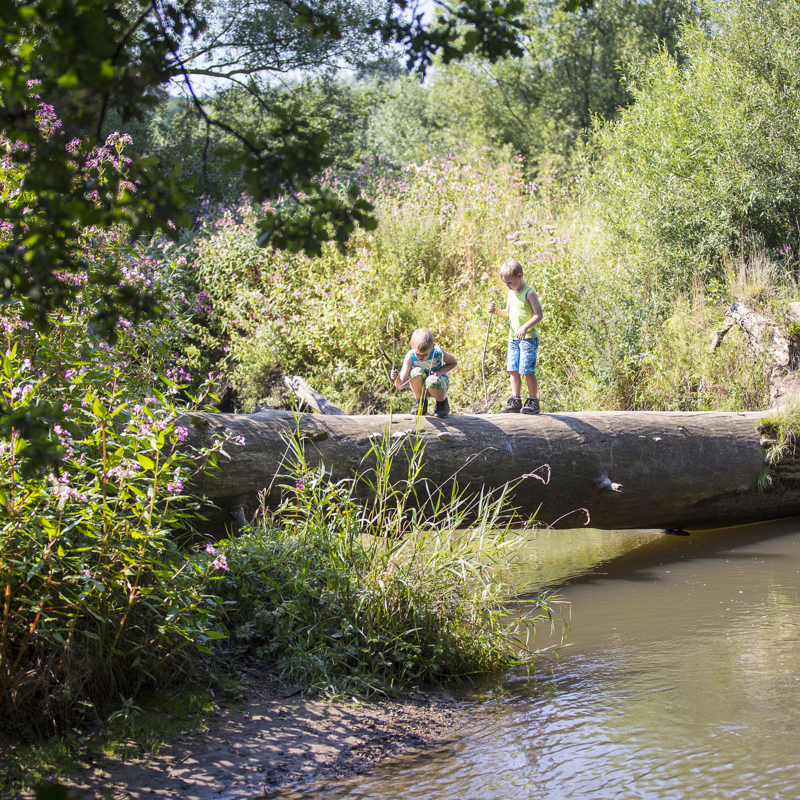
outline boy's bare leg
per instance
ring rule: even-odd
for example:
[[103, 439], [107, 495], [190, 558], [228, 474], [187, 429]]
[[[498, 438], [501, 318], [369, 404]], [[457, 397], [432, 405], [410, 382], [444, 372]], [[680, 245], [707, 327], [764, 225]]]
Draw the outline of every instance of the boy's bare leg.
[[520, 373], [517, 371], [509, 373], [510, 377], [512, 396], [519, 397], [521, 393], [521, 380]]
[[444, 400], [447, 394], [447, 389], [439, 388], [429, 387], [427, 391], [432, 398], [438, 402], [440, 402]]
[[[530, 375], [525, 375], [529, 396], [532, 398], [538, 398], [538, 382], [535, 374]], [[519, 394], [519, 388], [516, 393]]]
[[423, 376], [418, 375], [410, 379], [409, 384], [415, 399], [419, 400], [422, 396], [425, 385], [425, 380]]

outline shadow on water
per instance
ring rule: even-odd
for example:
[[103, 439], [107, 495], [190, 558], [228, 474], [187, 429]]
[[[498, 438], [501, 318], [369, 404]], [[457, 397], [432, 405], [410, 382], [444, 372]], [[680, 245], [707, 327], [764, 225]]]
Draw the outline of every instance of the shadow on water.
[[[655, 580], [652, 570], [668, 564], [696, 562], [717, 559], [724, 555], [729, 559], [750, 560], [757, 557], [784, 557], [769, 551], [755, 551], [751, 549], [754, 544], [763, 544], [800, 530], [800, 517], [781, 520], [736, 527], [697, 531], [690, 531], [690, 536], [673, 536], [653, 531], [646, 541], [582, 569], [577, 574], [547, 581], [536, 587], [535, 591], [525, 591], [520, 598], [531, 597], [543, 589], [583, 584], [596, 584], [613, 580], [636, 582]], [[731, 552], [743, 547], [751, 548], [745, 553]], [[619, 532], [608, 532], [610, 536]]]

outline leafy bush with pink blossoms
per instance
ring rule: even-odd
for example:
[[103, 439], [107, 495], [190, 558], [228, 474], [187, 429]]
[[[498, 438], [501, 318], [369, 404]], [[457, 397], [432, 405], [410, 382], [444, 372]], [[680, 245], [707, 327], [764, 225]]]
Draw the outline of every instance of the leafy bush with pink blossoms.
[[[0, 579], [4, 598], [0, 613], [0, 715], [5, 722], [1, 737], [61, 732], [90, 721], [133, 720], [136, 699], [145, 689], [164, 689], [197, 674], [198, 660], [215, 654], [214, 643], [232, 636], [225, 653], [254, 655], [285, 678], [302, 674], [318, 690], [394, 691], [410, 683], [493, 669], [516, 661], [518, 646], [503, 626], [503, 589], [485, 568], [491, 554], [509, 549], [506, 531], [496, 544], [490, 529], [501, 517], [486, 504], [484, 526], [470, 539], [461, 538], [464, 499], [445, 497], [398, 551], [399, 527], [382, 529], [386, 505], [413, 489], [413, 480], [376, 490], [379, 509], [358, 506], [348, 485], [328, 486], [324, 475], [309, 475], [299, 450], [282, 511], [235, 537], [196, 547], [192, 527], [200, 502], [188, 490], [195, 470], [212, 468], [228, 449], [247, 445], [223, 433], [208, 450], [192, 449], [181, 416], [213, 398], [189, 370], [204, 358], [247, 387], [259, 370], [329, 363], [368, 381], [374, 376], [374, 331], [386, 331], [384, 301], [404, 303], [392, 331], [400, 342], [429, 301], [413, 286], [438, 280], [422, 261], [407, 269], [395, 261], [392, 281], [379, 272], [379, 251], [365, 232], [349, 256], [328, 253], [320, 260], [256, 249], [252, 232], [257, 210], [244, 203], [178, 252], [130, 240], [125, 227], [73, 231], [87, 267], [73, 298], [38, 331], [23, 316], [23, 304], [7, 303], [0, 313], [0, 394], [4, 409], [0, 423]], [[113, 342], [99, 338], [87, 321], [102, 285], [94, 280], [94, 264], [106, 273], [112, 265], [129, 289], [153, 292], [165, 312], [158, 321], [139, 323], [120, 318]], [[91, 156], [104, 169], [124, 170], [124, 137], [114, 136]], [[24, 170], [1, 164], [0, 190], [24, 203]], [[385, 630], [385, 607], [405, 609], [396, 619], [403, 641]], [[451, 565], [474, 561], [481, 580], [468, 580]], [[262, 624], [291, 610], [296, 624]], [[379, 600], [366, 602], [376, 580], [386, 585]], [[319, 646], [313, 653], [307, 644], [309, 629], [319, 630]], [[339, 612], [341, 592], [358, 602]], [[341, 638], [336, 613], [351, 633]], [[247, 347], [260, 354], [261, 362], [249, 361]], [[376, 632], [362, 642], [359, 629]], [[397, 657], [386, 658], [389, 639]], [[388, 535], [363, 538], [364, 531]]]
[[[121, 223], [116, 228], [71, 230], [86, 271], [62, 277], [73, 281], [75, 291], [48, 320], [44, 333], [24, 319], [24, 302], [6, 302], [0, 310], [0, 401], [0, 578], [3, 600], [0, 610], [0, 715], [5, 733], [36, 730], [57, 731], [82, 719], [95, 719], [143, 687], [166, 683], [191, 666], [208, 643], [225, 635], [216, 620], [211, 588], [224, 572], [205, 552], [193, 555], [183, 549], [197, 503], [187, 488], [195, 469], [212, 467], [225, 437], [205, 452], [189, 448], [181, 414], [206, 402], [186, 395], [189, 376], [176, 356], [184, 324], [183, 307], [164, 294], [155, 262]], [[166, 313], [158, 322], [135, 323], [124, 318], [117, 321], [114, 341], [101, 340], [87, 323], [100, 292], [109, 290], [101, 277], [119, 274], [123, 292], [155, 294]], [[125, 170], [125, 137], [114, 134], [101, 146], [88, 151], [74, 141], [65, 145], [80, 159], [88, 158], [98, 175], [97, 192], [105, 190], [104, 175]], [[9, 202], [26, 205], [29, 215], [46, 214], [46, 198], [26, 197], [24, 165], [0, 158], [0, 191]], [[58, 136], [58, 124], [50, 108], [43, 105], [39, 123], [50, 136]], [[12, 245], [10, 230], [0, 230], [0, 246]]]

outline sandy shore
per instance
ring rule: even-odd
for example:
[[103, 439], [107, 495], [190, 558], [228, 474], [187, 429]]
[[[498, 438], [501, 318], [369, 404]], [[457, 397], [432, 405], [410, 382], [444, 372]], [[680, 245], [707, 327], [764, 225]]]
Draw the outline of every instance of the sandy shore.
[[420, 693], [402, 701], [388, 700], [359, 704], [332, 703], [304, 696], [299, 687], [269, 687], [260, 689], [250, 686], [246, 703], [214, 730], [183, 737], [162, 748], [157, 758], [121, 763], [108, 762], [76, 776], [67, 784], [77, 790], [84, 800], [106, 798], [138, 800], [142, 798], [181, 798], [185, 800], [224, 800], [228, 798], [252, 798], [280, 787], [357, 774], [385, 758], [411, 752], [450, 738], [462, 711], [452, 696], [445, 692]]

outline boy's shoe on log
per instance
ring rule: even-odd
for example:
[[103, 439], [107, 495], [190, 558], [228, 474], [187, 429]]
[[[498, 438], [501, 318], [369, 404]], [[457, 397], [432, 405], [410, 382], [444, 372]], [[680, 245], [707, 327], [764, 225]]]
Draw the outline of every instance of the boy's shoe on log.
[[521, 411], [522, 405], [521, 398], [517, 397], [512, 397], [508, 399], [505, 405], [501, 410], [501, 413], [517, 413]]
[[436, 401], [436, 406], [434, 411], [434, 415], [439, 418], [445, 418], [449, 415], [450, 411], [449, 401], [446, 397], [443, 401]]
[[521, 409], [521, 413], [526, 414], [540, 414], [540, 406], [538, 398], [528, 398], [524, 405]]
[[[428, 400], [426, 397], [423, 401], [417, 400], [416, 401], [411, 410], [411, 413], [415, 415], [427, 415], [428, 411]], [[422, 403], [422, 408], [420, 412], [420, 403]]]

